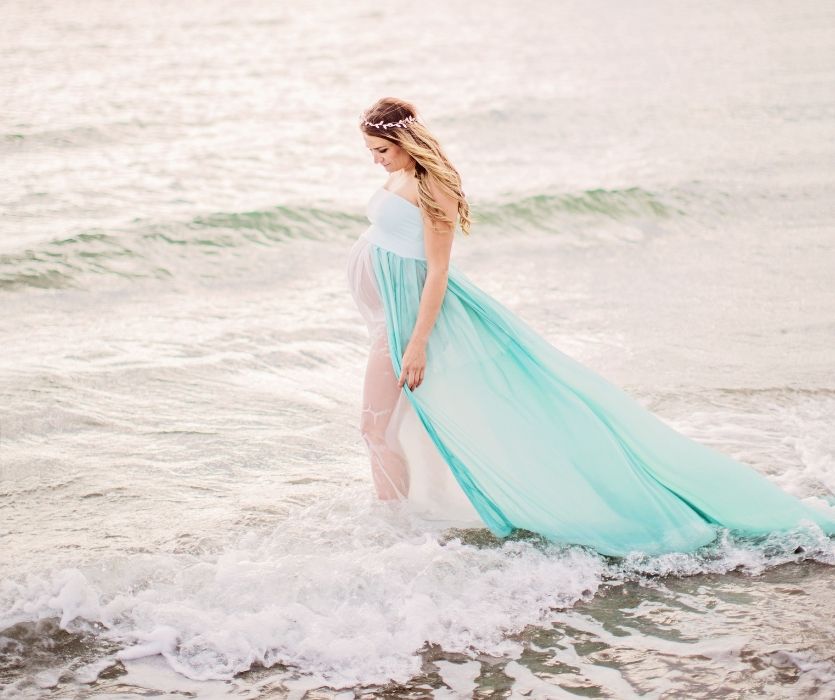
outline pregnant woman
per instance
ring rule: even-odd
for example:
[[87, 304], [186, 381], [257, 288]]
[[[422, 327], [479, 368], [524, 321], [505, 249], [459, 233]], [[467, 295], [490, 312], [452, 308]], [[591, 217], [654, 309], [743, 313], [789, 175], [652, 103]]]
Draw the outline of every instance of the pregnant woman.
[[381, 499], [407, 499], [426, 515], [462, 524], [487, 526], [498, 537], [523, 528], [560, 543], [585, 545], [615, 557], [637, 550], [648, 554], [693, 550], [714, 540], [722, 527], [746, 537], [799, 527], [821, 528], [828, 535], [835, 534], [835, 511], [802, 503], [751, 468], [672, 429], [626, 393], [548, 343], [520, 319], [468, 280], [449, 260], [456, 224], [466, 235], [470, 227], [469, 210], [458, 173], [408, 101], [384, 97], [363, 113], [360, 127], [367, 147], [390, 176], [367, 203], [370, 224], [349, 253], [348, 276], [353, 296], [368, 326], [371, 342], [365, 378], [360, 430], [369, 452], [375, 486]]

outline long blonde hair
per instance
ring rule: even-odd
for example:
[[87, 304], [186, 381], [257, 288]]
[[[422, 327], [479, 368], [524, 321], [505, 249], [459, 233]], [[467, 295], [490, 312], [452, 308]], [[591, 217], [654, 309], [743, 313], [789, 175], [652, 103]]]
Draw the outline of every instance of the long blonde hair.
[[[441, 223], [455, 227], [456, 222], [450, 220], [435, 200], [428, 186], [428, 179], [431, 175], [442, 189], [457, 199], [460, 226], [463, 233], [469, 234], [471, 223], [468, 204], [461, 186], [461, 177], [443, 151], [438, 141], [418, 118], [417, 111], [411, 103], [394, 97], [385, 97], [376, 102], [364, 112], [361, 118], [360, 128], [367, 135], [381, 138], [396, 144], [402, 148], [416, 161], [415, 174], [418, 182], [419, 206], [429, 217], [433, 224]], [[388, 124], [412, 118], [406, 123], [386, 128], [365, 124]]]

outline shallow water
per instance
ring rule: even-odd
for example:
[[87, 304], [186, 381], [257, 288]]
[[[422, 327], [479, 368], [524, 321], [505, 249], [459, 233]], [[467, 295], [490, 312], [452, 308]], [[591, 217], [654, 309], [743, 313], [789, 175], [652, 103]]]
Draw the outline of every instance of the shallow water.
[[355, 126], [360, 110], [384, 93], [414, 99], [458, 166], [473, 207], [474, 235], [456, 242], [456, 265], [560, 348], [626, 389], [683, 433], [747, 462], [802, 499], [831, 499], [835, 489], [835, 282], [835, 133], [835, 14], [827, 3], [647, 4], [627, 10], [612, 2], [401, 5], [314, 3], [301, 11], [264, 2], [113, 5], [99, 1], [62, 6], [27, 4], [7, 8], [0, 32], [0, 203], [0, 654], [0, 695], [7, 697], [170, 695], [261, 697], [835, 697], [835, 549], [831, 541], [800, 532], [762, 542], [723, 542], [696, 555], [614, 561], [523, 536], [499, 543], [485, 531], [448, 531], [374, 499], [365, 451], [356, 428], [367, 337], [344, 281], [345, 255], [366, 224], [362, 209], [384, 174], [372, 165]]

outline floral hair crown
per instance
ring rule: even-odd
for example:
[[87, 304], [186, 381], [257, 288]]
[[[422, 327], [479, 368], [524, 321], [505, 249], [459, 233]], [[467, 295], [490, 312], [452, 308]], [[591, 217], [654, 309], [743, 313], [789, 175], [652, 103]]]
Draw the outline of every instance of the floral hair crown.
[[416, 116], [410, 116], [395, 122], [385, 123], [382, 121], [375, 123], [371, 122], [366, 119], [363, 121], [363, 125], [377, 128], [385, 130], [394, 127], [401, 127], [416, 120]]

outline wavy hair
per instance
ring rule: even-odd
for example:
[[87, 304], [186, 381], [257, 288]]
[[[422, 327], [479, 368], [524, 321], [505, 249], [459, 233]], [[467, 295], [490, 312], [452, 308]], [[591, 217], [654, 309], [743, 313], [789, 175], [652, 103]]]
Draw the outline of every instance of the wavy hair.
[[[435, 200], [428, 186], [428, 179], [431, 175], [442, 189], [457, 199], [461, 230], [466, 234], [470, 233], [471, 222], [468, 204], [461, 186], [461, 177], [445, 154], [438, 141], [422, 122], [418, 121], [417, 111], [411, 103], [394, 97], [385, 97], [376, 102], [362, 114], [360, 128], [367, 135], [381, 138], [401, 146], [416, 162], [415, 171], [418, 187], [420, 208], [426, 212], [433, 224], [441, 223], [455, 227], [455, 222], [450, 220]], [[413, 118], [409, 123], [384, 128], [367, 124], [387, 124]]]

